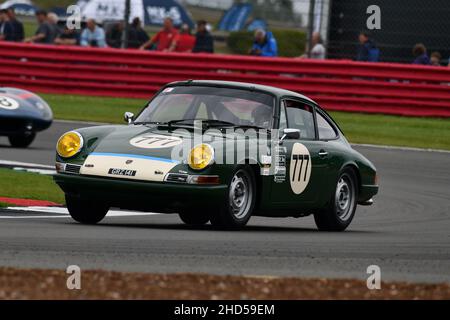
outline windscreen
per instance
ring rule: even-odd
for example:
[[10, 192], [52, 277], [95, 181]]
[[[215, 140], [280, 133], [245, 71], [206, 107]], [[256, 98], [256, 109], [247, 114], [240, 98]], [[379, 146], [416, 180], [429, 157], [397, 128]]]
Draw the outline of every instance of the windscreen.
[[197, 119], [202, 120], [218, 120], [239, 126], [253, 126], [270, 129], [272, 125], [274, 97], [268, 94], [258, 92], [228, 88], [223, 88], [200, 86], [182, 86], [178, 87], [169, 87], [165, 89], [155, 98], [151, 101], [147, 107], [136, 119], [136, 123], [166, 123], [170, 121], [187, 120]]

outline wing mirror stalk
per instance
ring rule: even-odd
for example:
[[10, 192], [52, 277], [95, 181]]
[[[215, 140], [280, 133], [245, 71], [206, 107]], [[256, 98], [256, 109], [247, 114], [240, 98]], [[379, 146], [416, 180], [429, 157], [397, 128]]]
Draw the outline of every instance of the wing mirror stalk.
[[281, 145], [285, 139], [300, 139], [300, 130], [298, 129], [291, 129], [287, 128], [283, 130], [283, 134], [279, 141], [280, 146]]

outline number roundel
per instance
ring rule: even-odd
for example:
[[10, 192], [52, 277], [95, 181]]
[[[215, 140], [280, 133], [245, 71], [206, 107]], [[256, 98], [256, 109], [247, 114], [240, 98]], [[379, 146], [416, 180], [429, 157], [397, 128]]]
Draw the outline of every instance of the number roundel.
[[182, 143], [182, 139], [178, 137], [172, 136], [159, 135], [151, 134], [147, 134], [138, 136], [130, 140], [130, 144], [136, 147], [140, 148], [149, 149], [164, 148], [168, 148], [173, 147]]
[[306, 188], [309, 182], [311, 174], [312, 167], [310, 154], [307, 148], [303, 144], [299, 143], [295, 143], [293, 146], [292, 151], [290, 162], [290, 171], [289, 178], [292, 191], [296, 194], [301, 194]]
[[15, 100], [11, 98], [4, 96], [0, 96], [0, 108], [1, 108], [9, 110], [14, 110], [19, 108], [19, 103]]

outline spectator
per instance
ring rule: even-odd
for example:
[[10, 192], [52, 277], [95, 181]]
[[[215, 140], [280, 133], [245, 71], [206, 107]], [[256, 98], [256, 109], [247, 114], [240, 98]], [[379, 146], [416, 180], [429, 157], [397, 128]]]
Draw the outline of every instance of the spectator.
[[36, 31], [34, 36], [25, 39], [24, 42], [29, 42], [45, 44], [52, 44], [56, 36], [56, 32], [54, 27], [48, 22], [48, 15], [46, 11], [42, 10], [38, 10], [36, 13], [36, 18], [39, 25]]
[[19, 42], [23, 41], [25, 37], [23, 24], [16, 18], [15, 11], [13, 7], [8, 8], [8, 15], [13, 27], [14, 40], [13, 41]]
[[56, 39], [61, 33], [62, 35], [63, 30], [58, 24], [58, 20], [59, 20], [58, 16], [55, 13], [51, 12], [47, 14], [47, 20], [49, 24], [53, 29], [54, 34]]
[[117, 48], [121, 48], [122, 44], [122, 39], [125, 27], [125, 22], [121, 21], [113, 25], [111, 29], [109, 31], [107, 35], [107, 44], [111, 47]]
[[138, 48], [140, 47], [149, 40], [149, 37], [145, 31], [142, 27], [142, 25], [141, 20], [137, 17], [133, 19], [130, 29], [129, 34], [129, 42], [128, 47], [131, 48]]
[[180, 33], [177, 35], [172, 43], [171, 47], [168, 51], [181, 52], [192, 52], [193, 49], [196, 41], [195, 37], [191, 35], [191, 32], [189, 27], [187, 24], [183, 24], [180, 29]]
[[415, 45], [412, 52], [415, 59], [413, 62], [413, 64], [424, 65], [430, 65], [431, 63], [430, 59], [427, 54], [427, 50], [423, 43], [419, 43]]
[[6, 9], [2, 9], [1, 11], [0, 9], [0, 40], [7, 41], [14, 41], [14, 33], [13, 26], [10, 20]]
[[207, 22], [203, 20], [201, 20], [197, 22], [197, 31], [195, 37], [195, 42], [194, 47], [192, 51], [196, 53], [204, 52], [205, 53], [214, 53], [214, 42], [212, 37], [207, 27]]
[[440, 62], [442, 58], [442, 55], [438, 52], [432, 52], [430, 56], [430, 61], [431, 65], [436, 66], [441, 66]]
[[299, 58], [308, 58], [308, 57], [312, 59], [325, 59], [325, 55], [326, 51], [320, 34], [319, 32], [314, 32], [312, 35], [312, 41], [311, 39], [312, 48], [311, 52], [308, 54], [306, 53]]
[[368, 32], [364, 31], [362, 31], [359, 35], [359, 45], [358, 47], [356, 61], [371, 62], [378, 62], [379, 60], [380, 52], [373, 41], [371, 40]]
[[78, 45], [80, 40], [80, 36], [76, 29], [65, 26], [65, 27], [62, 33], [55, 39], [54, 43], [60, 45]]
[[102, 48], [107, 46], [106, 44], [105, 33], [103, 29], [99, 26], [97, 26], [95, 20], [93, 19], [88, 19], [86, 23], [86, 27], [83, 31], [80, 38], [80, 45], [83, 46], [98, 47]]
[[261, 29], [257, 29], [255, 32], [255, 37], [253, 45], [250, 51], [250, 54], [253, 55], [267, 57], [276, 57], [278, 54], [277, 43], [271, 32], [267, 32]]
[[149, 40], [140, 47], [141, 50], [144, 50], [152, 45], [157, 44], [156, 49], [158, 51], [169, 51], [173, 41], [176, 37], [178, 35], [178, 31], [174, 28], [172, 18], [168, 17], [164, 19], [163, 29], [161, 30]]

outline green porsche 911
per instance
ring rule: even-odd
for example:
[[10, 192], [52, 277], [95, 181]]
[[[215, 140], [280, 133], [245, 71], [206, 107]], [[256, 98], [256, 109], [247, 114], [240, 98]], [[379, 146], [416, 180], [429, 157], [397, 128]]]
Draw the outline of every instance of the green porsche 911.
[[168, 84], [159, 91], [137, 116], [125, 112], [126, 125], [95, 126], [65, 133], [57, 142], [56, 167], [57, 173], [53, 178], [65, 193], [67, 207], [73, 219], [81, 223], [94, 224], [102, 220], [111, 207], [165, 213], [178, 213], [182, 221], [191, 225], [201, 225], [210, 222], [215, 228], [238, 229], [246, 225], [251, 216], [288, 217], [301, 217], [313, 214], [319, 230], [344, 231], [353, 219], [357, 205], [371, 205], [378, 189], [376, 169], [373, 164], [350, 146], [339, 127], [324, 110], [313, 101], [301, 94], [272, 87], [234, 82], [190, 80]]

